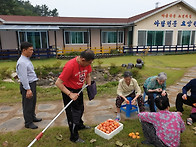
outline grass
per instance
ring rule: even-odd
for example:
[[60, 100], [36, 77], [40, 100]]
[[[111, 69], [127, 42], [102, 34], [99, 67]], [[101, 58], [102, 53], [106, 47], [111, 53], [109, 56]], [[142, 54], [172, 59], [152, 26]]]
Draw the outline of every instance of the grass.
[[[124, 144], [132, 147], [145, 146], [140, 143], [144, 139], [140, 123], [137, 119], [133, 120], [126, 120], [122, 122], [124, 125], [124, 129], [118, 134], [108, 141], [102, 138], [94, 133], [94, 129], [80, 131], [80, 137], [86, 140], [85, 144], [75, 144], [69, 141], [69, 132], [68, 127], [53, 127], [48, 129], [44, 134], [41, 140], [36, 142], [35, 146], [43, 147], [48, 146], [54, 146], [58, 147], [63, 146], [74, 146], [72, 147], [82, 146], [86, 147], [87, 146], [92, 147], [96, 146], [105, 147], [111, 147], [115, 146], [116, 140], [120, 141]], [[163, 71], [167, 73], [168, 76], [167, 85], [171, 85], [173, 84], [182, 77], [188, 68], [195, 66], [196, 60], [196, 54], [187, 54], [185, 55], [176, 55], [154, 56], [146, 56], [144, 60], [145, 64], [144, 68], [138, 71], [142, 76], [141, 83], [148, 77], [153, 75], [157, 75], [158, 73]], [[19, 147], [27, 146], [41, 131], [40, 129], [36, 130], [31, 130], [23, 129], [16, 132], [0, 133], [0, 146], [6, 141], [8, 142], [8, 146], [13, 147]], [[19, 83], [8, 83], [0, 81], [0, 103], [3, 104], [21, 102], [21, 96], [19, 92]], [[44, 88], [38, 87], [37, 90], [38, 97], [38, 101], [48, 101], [61, 99], [61, 95], [60, 90], [54, 87], [52, 88]], [[118, 82], [110, 82], [103, 85], [98, 85], [98, 93], [95, 99], [107, 98], [116, 96], [116, 89]], [[121, 64], [135, 63], [137, 58], [142, 58], [139, 56], [122, 56], [124, 57], [107, 58], [98, 60], [104, 61], [101, 66], [106, 67], [111, 65], [111, 63], [115, 63], [116, 66], [121, 66]], [[193, 126], [186, 126], [185, 132], [181, 134], [181, 147], [192, 147], [196, 146], [196, 136], [192, 130]], [[67, 61], [68, 60], [60, 60], [53, 58], [49, 59], [39, 60], [32, 60], [35, 67], [41, 66], [46, 64], [51, 65], [55, 64], [57, 61], [61, 61], [62, 68]], [[0, 68], [8, 67], [12, 70], [15, 70], [16, 61], [0, 61]], [[127, 136], [131, 132], [136, 132], [137, 130], [140, 134], [141, 138], [139, 139], [132, 139]], [[183, 116], [184, 121], [189, 115], [190, 111], [190, 107], [186, 107]], [[63, 139], [62, 141], [57, 140], [56, 136], [62, 133]], [[98, 66], [97, 60], [96, 58], [92, 66]], [[93, 138], [97, 140], [94, 144], [91, 144], [90, 141]], [[170, 110], [174, 111], [175, 107]], [[86, 90], [84, 95], [86, 98]]]
[[[123, 130], [112, 138], [113, 139], [108, 140], [104, 139], [96, 134], [94, 133], [94, 129], [93, 129], [96, 126], [92, 126], [93, 128], [88, 130], [85, 130], [79, 131], [80, 137], [85, 140], [85, 144], [76, 144], [69, 141], [69, 131], [68, 127], [54, 127], [48, 128], [41, 139], [39, 141], [35, 142], [34, 146], [44, 147], [48, 146], [53, 147], [68, 146], [77, 147], [81, 146], [82, 147], [93, 147], [97, 146], [102, 147], [114, 147], [117, 140], [118, 141], [122, 142], [124, 145], [128, 145], [132, 147], [144, 146], [149, 147], [146, 145], [141, 144], [141, 141], [145, 140], [142, 131], [141, 125], [138, 119], [132, 119], [130, 120], [126, 120], [122, 122], [123, 124]], [[6, 141], [8, 142], [8, 146], [13, 147], [19, 147], [17, 146], [23, 147], [27, 146], [42, 130], [39, 129], [37, 130], [22, 129], [22, 130], [15, 132], [4, 133], [0, 133], [0, 142], [1, 144]], [[181, 147], [195, 147], [196, 145], [196, 135], [194, 135], [194, 131], [191, 129], [195, 126], [187, 126], [186, 124], [186, 130], [181, 135]], [[127, 135], [131, 132], [139, 132], [141, 138], [139, 139], [132, 139]], [[183, 119], [187, 118], [190, 112], [190, 107], [185, 106], [185, 110], [183, 114]], [[90, 143], [91, 138], [92, 139], [96, 139], [96, 142], [94, 144]], [[60, 135], [64, 136], [63, 137], [61, 141], [56, 138]], [[171, 111], [174, 111], [174, 108], [172, 108]]]
[[[141, 74], [142, 79], [137, 79], [141, 87], [145, 79], [150, 76], [156, 75], [161, 72], [166, 72], [168, 76], [167, 82], [167, 86], [174, 84], [175, 82], [181, 78], [189, 67], [195, 66], [196, 60], [196, 54], [185, 54], [183, 55], [175, 55], [153, 56], [146, 56], [144, 60], [145, 64], [144, 69], [143, 67], [140, 71], [139, 69], [139, 74]], [[17, 83], [8, 83], [0, 81], [0, 103], [10, 103], [21, 102], [21, 98], [19, 90], [19, 84]], [[123, 56], [119, 57], [99, 59], [95, 59], [93, 66], [98, 66], [101, 61], [101, 66], [104, 67], [111, 66], [111, 64], [115, 64], [116, 66], [120, 66], [123, 64], [134, 63], [135, 65], [137, 57], [138, 58], [142, 58], [139, 56]], [[54, 87], [52, 88], [44, 88], [38, 87], [37, 89], [37, 93], [38, 101], [58, 100], [61, 99], [61, 95], [60, 90]], [[110, 97], [115, 97], [116, 95], [116, 90], [118, 81], [114, 82], [108, 83], [102, 85], [98, 85], [98, 93], [96, 97], [97, 99], [101, 98]], [[49, 58], [51, 59], [36, 60], [32, 60], [33, 63], [35, 68], [40, 66], [53, 65], [59, 61], [61, 62], [61, 67], [65, 66], [63, 65], [69, 60], [61, 60], [53, 58]], [[0, 69], [2, 68], [9, 67], [11, 71], [16, 69], [15, 68], [16, 61], [0, 61]], [[85, 98], [87, 98], [85, 93]]]

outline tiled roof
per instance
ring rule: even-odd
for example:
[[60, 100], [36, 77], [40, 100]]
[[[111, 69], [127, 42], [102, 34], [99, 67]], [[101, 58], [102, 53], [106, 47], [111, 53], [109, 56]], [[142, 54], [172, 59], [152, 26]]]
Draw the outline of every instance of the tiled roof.
[[187, 5], [184, 1], [178, 0], [168, 4], [161, 7], [156, 8], [146, 12], [140, 14], [129, 18], [100, 18], [74, 17], [55, 17], [37, 16], [25, 16], [7, 15], [0, 15], [0, 21], [2, 21], [4, 25], [5, 24], [41, 24], [63, 24], [61, 25], [68, 24], [82, 24], [89, 25], [100, 24], [105, 25], [103, 24], [118, 25], [125, 25], [128, 23], [133, 23], [144, 18], [149, 16], [169, 7], [178, 3], [181, 2]]
[[178, 2], [176, 1], [165, 5], [161, 7], [156, 8], [146, 12], [142, 13], [138, 15], [136, 15], [132, 17], [128, 18], [128, 22], [130, 23], [142, 18], [151, 14], [158, 11], [159, 10], [160, 10], [172, 4]]
[[127, 18], [93, 18], [77, 17], [54, 17], [38, 16], [24, 16], [8, 15], [0, 15], [0, 18], [7, 22], [39, 22], [44, 22], [48, 23], [52, 22], [65, 23], [127, 23]]

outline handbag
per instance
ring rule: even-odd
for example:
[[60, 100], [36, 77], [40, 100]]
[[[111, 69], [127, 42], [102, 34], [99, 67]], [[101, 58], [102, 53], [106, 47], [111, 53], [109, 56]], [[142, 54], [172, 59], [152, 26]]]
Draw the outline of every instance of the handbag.
[[93, 98], [94, 100], [95, 95], [97, 94], [97, 90], [96, 83], [95, 81], [91, 81], [91, 86], [90, 84], [87, 88], [87, 92], [90, 102]]

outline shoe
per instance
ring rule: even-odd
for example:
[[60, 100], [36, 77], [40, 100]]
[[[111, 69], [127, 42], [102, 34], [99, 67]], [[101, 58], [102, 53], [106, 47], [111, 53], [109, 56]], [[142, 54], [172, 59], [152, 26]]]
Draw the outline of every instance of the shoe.
[[115, 121], [119, 122], [121, 119], [118, 117], [116, 117]]
[[145, 140], [140, 143], [144, 144], [148, 144], [148, 145], [153, 143], [148, 142], [150, 141]]
[[84, 125], [78, 128], [80, 129], [77, 130], [87, 129], [91, 129], [91, 127], [86, 125]]
[[40, 118], [35, 118], [34, 117], [33, 122], [39, 122], [43, 120]]
[[85, 141], [80, 138], [79, 138], [74, 142], [77, 143], [84, 143]]
[[91, 129], [91, 127], [86, 125], [85, 124], [84, 129]]
[[37, 126], [33, 123], [32, 123], [28, 125], [25, 125], [26, 128], [35, 129], [37, 129], [39, 127]]
[[186, 120], [186, 124], [191, 126], [193, 123], [192, 118], [187, 118]]

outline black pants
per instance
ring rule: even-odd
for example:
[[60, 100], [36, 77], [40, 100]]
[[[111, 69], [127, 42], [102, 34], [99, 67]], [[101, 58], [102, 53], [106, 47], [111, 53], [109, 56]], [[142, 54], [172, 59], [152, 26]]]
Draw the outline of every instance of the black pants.
[[177, 97], [176, 98], [176, 107], [177, 111], [183, 112], [184, 111], [183, 106], [183, 104], [190, 105], [188, 106], [196, 107], [192, 104], [195, 103], [196, 103], [196, 99], [191, 98], [193, 97], [187, 96], [187, 100], [185, 100], [182, 98], [183, 94], [182, 93], [178, 93]]
[[[138, 104], [140, 112], [144, 112], [145, 110], [144, 106], [144, 102], [142, 96], [140, 95], [137, 99]], [[122, 104], [124, 101], [124, 99], [118, 95], [116, 99], [116, 107], [119, 108], [120, 108]], [[127, 96], [125, 97], [128, 98], [129, 97], [134, 98], [135, 96], [135, 91], [133, 92]]]
[[[145, 92], [148, 97], [148, 102], [150, 110], [150, 112], [156, 112], [155, 109], [155, 103], [154, 98], [155, 100], [154, 94], [159, 95], [161, 95], [161, 92], [147, 92], [147, 89], [144, 87], [143, 87]], [[167, 97], [167, 94], [166, 95]]]
[[[70, 133], [71, 133], [70, 140], [74, 142], [79, 138], [78, 130], [82, 129], [84, 126], [83, 122], [82, 117], [84, 111], [83, 94], [82, 92], [81, 92], [77, 100], [73, 101], [72, 102], [67, 108], [65, 111], [67, 116], [67, 119], [69, 127]], [[64, 105], [65, 107], [71, 100], [71, 98], [69, 96], [62, 92], [63, 99]], [[66, 87], [73, 93], [77, 93], [82, 89], [77, 89], [77, 90]]]
[[33, 118], [34, 119], [36, 115], [35, 114], [36, 98], [36, 82], [31, 83], [29, 84], [32, 92], [33, 93], [33, 97], [29, 99], [30, 98], [26, 98], [26, 92], [27, 92], [23, 87], [21, 83], [20, 85], [20, 91], [22, 95], [22, 100], [23, 114], [25, 122], [25, 125], [28, 125], [33, 122]]
[[154, 124], [151, 124], [143, 121], [141, 122], [142, 124], [142, 128], [144, 136], [148, 142], [152, 144], [157, 147], [167, 147], [158, 137], [156, 134], [156, 131], [153, 125]]
[[196, 122], [196, 113], [191, 113], [190, 116], [192, 118], [193, 122]]

